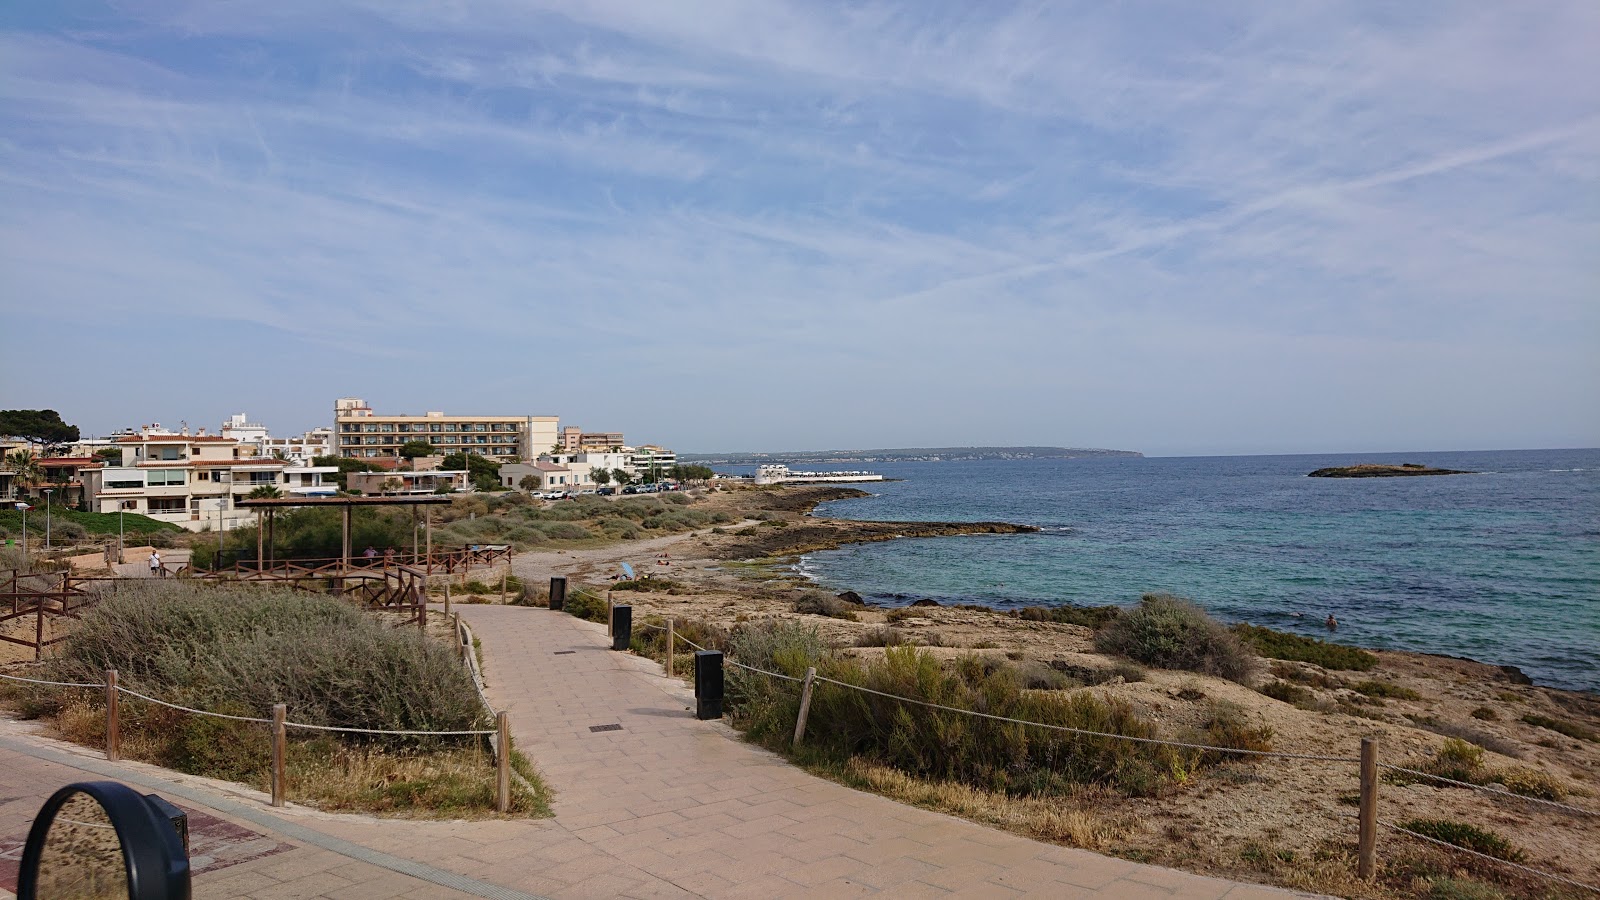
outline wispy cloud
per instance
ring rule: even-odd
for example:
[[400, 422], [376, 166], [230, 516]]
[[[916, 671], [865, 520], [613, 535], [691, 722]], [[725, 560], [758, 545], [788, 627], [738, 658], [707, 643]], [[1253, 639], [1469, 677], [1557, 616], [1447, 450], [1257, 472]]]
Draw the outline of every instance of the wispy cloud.
[[[331, 397], [358, 392], [382, 406], [546, 411], [695, 448], [992, 440], [1117, 444], [1152, 450], [1600, 443], [1600, 416], [1573, 416], [1600, 375], [1595, 178], [1600, 177], [1599, 8], [1584, 2], [1358, 9], [1345, 4], [1125, 5], [724, 2], [701, 4], [284, 0], [273, 4], [175, 3], [155, 11], [112, 7], [0, 28], [0, 286], [9, 318], [34, 337], [88, 327], [121, 336], [156, 381], [184, 384], [193, 422], [245, 407], [286, 430], [318, 424]], [[26, 385], [100, 430], [153, 416], [93, 388], [127, 364], [111, 351], [83, 358], [72, 373]], [[237, 343], [221, 360], [273, 377], [195, 381], [182, 347], [221, 335]], [[1387, 379], [1434, 398], [1426, 410], [1371, 407]], [[1310, 394], [1328, 399], [1314, 415], [1297, 406]]]

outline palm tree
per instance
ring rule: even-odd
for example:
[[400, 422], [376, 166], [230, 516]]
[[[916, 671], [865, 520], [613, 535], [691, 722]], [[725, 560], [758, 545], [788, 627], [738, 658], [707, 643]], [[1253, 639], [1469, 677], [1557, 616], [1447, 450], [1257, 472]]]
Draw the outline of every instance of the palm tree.
[[282, 497], [281, 491], [276, 487], [272, 485], [260, 485], [249, 492], [246, 496], [250, 499], [270, 499]]
[[38, 458], [32, 450], [25, 449], [15, 451], [7, 455], [5, 459], [6, 467], [15, 473], [17, 484], [23, 488], [36, 486], [43, 483], [43, 471], [38, 462]]

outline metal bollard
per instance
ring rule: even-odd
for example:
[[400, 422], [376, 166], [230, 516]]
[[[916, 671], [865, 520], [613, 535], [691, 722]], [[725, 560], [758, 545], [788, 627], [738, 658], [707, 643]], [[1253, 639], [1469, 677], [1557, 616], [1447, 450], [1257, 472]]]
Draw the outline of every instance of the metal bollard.
[[632, 629], [632, 605], [618, 605], [613, 607], [612, 613], [612, 649], [618, 651], [625, 651], [631, 649]]
[[719, 651], [696, 651], [695, 656], [695, 694], [697, 702], [696, 718], [704, 720], [721, 718], [723, 713], [724, 681], [723, 652]]
[[564, 610], [567, 587], [567, 581], [566, 577], [555, 576], [550, 579], [549, 602], [549, 609], [557, 611]]

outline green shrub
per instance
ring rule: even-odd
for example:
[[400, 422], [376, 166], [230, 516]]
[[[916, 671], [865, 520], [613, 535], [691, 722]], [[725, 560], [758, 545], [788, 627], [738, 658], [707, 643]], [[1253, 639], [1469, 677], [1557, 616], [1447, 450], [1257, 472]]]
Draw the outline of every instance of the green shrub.
[[[958, 782], [1017, 795], [1059, 795], [1083, 784], [1104, 784], [1131, 795], [1157, 794], [1196, 765], [1199, 757], [1172, 748], [1001, 722], [912, 704], [821, 681], [815, 688], [802, 758], [842, 764], [854, 757], [890, 767], [915, 777]], [[861, 660], [833, 655], [815, 629], [789, 621], [737, 628], [729, 644], [733, 660], [799, 678], [807, 666], [816, 666], [821, 677], [897, 696], [1034, 722], [1143, 737], [1154, 737], [1154, 730], [1121, 701], [1104, 701], [1088, 694], [1029, 689], [1030, 674], [993, 657], [968, 656], [947, 666], [925, 651], [909, 646], [888, 648], [882, 658]], [[751, 738], [782, 752], [788, 751], [798, 707], [795, 685], [733, 667], [728, 671], [730, 710]]]
[[[1249, 724], [1242, 710], [1232, 704], [1214, 703], [1211, 707], [1208, 719], [1199, 731], [1198, 742], [1217, 747], [1264, 752], [1272, 750], [1274, 733], [1270, 726]], [[1213, 765], [1229, 761], [1251, 761], [1252, 757], [1247, 754], [1233, 754], [1215, 750], [1206, 750], [1201, 758], [1202, 765]]]
[[1234, 633], [1254, 648], [1257, 653], [1270, 658], [1311, 663], [1327, 669], [1341, 670], [1368, 671], [1377, 665], [1378, 659], [1374, 654], [1357, 648], [1300, 636], [1246, 623], [1241, 623], [1233, 627]]
[[861, 647], [890, 647], [899, 646], [910, 643], [904, 631], [888, 626], [879, 626], [867, 629], [857, 636], [854, 646]]
[[1470, 714], [1473, 718], [1486, 721], [1495, 721], [1499, 718], [1497, 713], [1492, 709], [1488, 707], [1476, 707]]
[[1198, 672], [1240, 682], [1248, 681], [1258, 669], [1258, 661], [1239, 639], [1189, 601], [1163, 594], [1145, 595], [1137, 607], [1112, 620], [1095, 635], [1095, 646], [1099, 651], [1127, 657], [1152, 666]]
[[1522, 862], [1526, 854], [1495, 832], [1466, 823], [1439, 819], [1412, 819], [1400, 823], [1400, 827], [1451, 845], [1475, 851], [1495, 858], [1513, 862]]
[[1492, 776], [1493, 780], [1505, 785], [1506, 789], [1515, 794], [1546, 800], [1561, 800], [1569, 794], [1565, 785], [1557, 779], [1544, 771], [1521, 767], [1511, 767], [1506, 769], [1498, 770]]
[[[99, 680], [106, 669], [117, 669], [124, 686], [173, 702], [209, 711], [247, 710], [249, 715], [266, 716], [274, 703], [287, 703], [291, 719], [311, 724], [398, 730], [458, 730], [479, 727], [485, 718], [477, 695], [450, 648], [420, 636], [415, 629], [395, 629], [339, 598], [276, 589], [167, 580], [127, 585], [86, 612], [50, 668], [59, 680]], [[395, 737], [386, 743], [407, 746], [416, 742]]]
[[1305, 688], [1282, 680], [1272, 680], [1258, 689], [1260, 693], [1274, 699], [1297, 706], [1311, 701], [1312, 693]]
[[1017, 611], [1011, 615], [1024, 620], [1071, 624], [1097, 630], [1121, 615], [1122, 610], [1114, 606], [1079, 607], [1075, 606], [1057, 606], [1053, 607], [1028, 607]]
[[479, 580], [471, 580], [466, 583], [463, 589], [466, 593], [480, 595], [488, 594], [499, 589], [488, 586]]
[[1575, 723], [1535, 714], [1524, 715], [1522, 721], [1533, 726], [1548, 729], [1572, 738], [1588, 741], [1595, 741], [1600, 740], [1596, 733]]
[[1369, 697], [1397, 699], [1415, 701], [1421, 699], [1421, 695], [1412, 689], [1386, 682], [1374, 680], [1366, 680], [1353, 685], [1352, 689], [1361, 694]]
[[[705, 649], [726, 651], [730, 634], [726, 629], [700, 619], [675, 619], [674, 630], [677, 641], [676, 651], [678, 674], [692, 673], [692, 663], [685, 661], [685, 657], [693, 653], [696, 645]], [[634, 652], [664, 662], [666, 655], [666, 640], [665, 619], [659, 616], [650, 616], [634, 632], [630, 649]]]
[[597, 592], [585, 588], [570, 591], [565, 600], [564, 611], [578, 618], [603, 623], [609, 620], [610, 612], [609, 605], [605, 597]]

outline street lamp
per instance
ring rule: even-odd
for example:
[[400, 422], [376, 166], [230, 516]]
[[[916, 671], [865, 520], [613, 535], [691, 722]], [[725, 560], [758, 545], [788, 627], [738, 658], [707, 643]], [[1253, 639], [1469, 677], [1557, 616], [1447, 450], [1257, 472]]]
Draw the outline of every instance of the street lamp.
[[21, 537], [22, 545], [23, 563], [24, 569], [28, 569], [27, 533], [26, 520], [26, 513], [31, 508], [27, 503], [18, 501], [14, 504], [14, 508], [21, 512], [22, 516], [22, 533]]
[[46, 496], [47, 504], [47, 523], [46, 550], [51, 550], [51, 518], [50, 514], [51, 508], [51, 496], [54, 490], [50, 488], [46, 488], [41, 491]]

